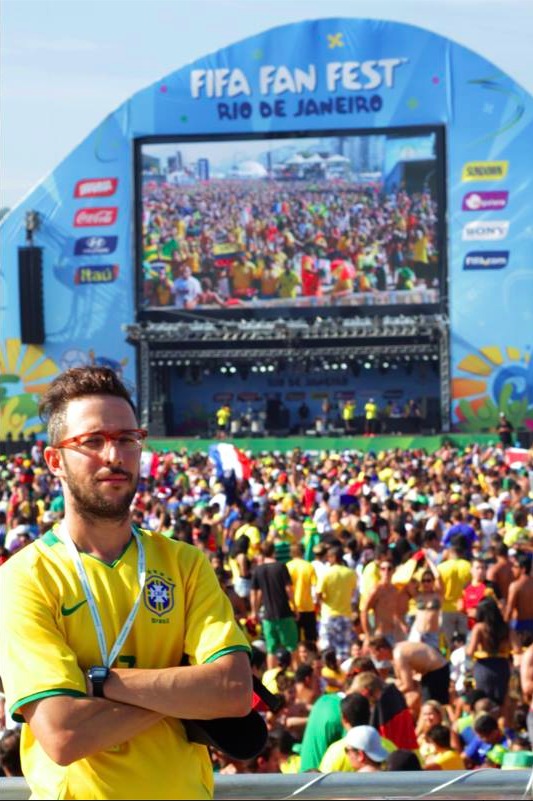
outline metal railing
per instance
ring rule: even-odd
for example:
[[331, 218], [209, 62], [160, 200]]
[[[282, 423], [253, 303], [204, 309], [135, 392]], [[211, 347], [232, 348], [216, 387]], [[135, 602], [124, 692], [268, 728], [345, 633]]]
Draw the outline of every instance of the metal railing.
[[[382, 772], [371, 774], [340, 773], [322, 774], [309, 773], [289, 775], [279, 774], [243, 774], [232, 776], [216, 776], [215, 787], [215, 799], [226, 801], [230, 799], [330, 799], [402, 799], [406, 800], [431, 799], [485, 799], [483, 801], [525, 799], [532, 799], [533, 772], [529, 769], [500, 770], [496, 769], [481, 769], [472, 771]], [[27, 799], [31, 796], [24, 778], [6, 778], [0, 780], [0, 799]]]

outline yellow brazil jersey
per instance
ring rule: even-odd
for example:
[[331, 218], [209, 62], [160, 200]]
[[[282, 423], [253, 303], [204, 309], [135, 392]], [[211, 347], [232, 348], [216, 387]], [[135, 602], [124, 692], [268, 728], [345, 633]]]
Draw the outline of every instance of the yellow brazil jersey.
[[312, 594], [312, 587], [316, 585], [317, 580], [315, 570], [312, 564], [301, 558], [296, 558], [290, 560], [287, 564], [287, 568], [293, 585], [294, 595], [294, 603], [295, 611], [300, 612], [314, 612], [314, 604]]
[[442, 612], [457, 612], [457, 602], [461, 597], [464, 589], [471, 579], [471, 565], [469, 561], [460, 558], [458, 559], [449, 559], [439, 564], [437, 568], [443, 587], [443, 601]]
[[247, 554], [249, 559], [252, 559], [260, 554], [261, 538], [261, 534], [259, 528], [251, 524], [246, 523], [239, 527], [236, 531], [233, 538], [235, 542], [243, 535], [246, 535], [249, 539], [249, 546]]
[[373, 560], [366, 564], [361, 575], [361, 580], [359, 604], [360, 609], [362, 608], [367, 599], [379, 582], [380, 576], [378, 561]]
[[278, 281], [279, 289], [279, 296], [283, 298], [294, 298], [297, 294], [297, 288], [301, 282], [295, 272], [291, 271], [283, 271], [279, 277]]
[[[90, 611], [75, 568], [56, 528], [18, 553], [1, 567], [0, 596], [2, 635], [0, 643], [0, 669], [10, 712], [15, 719], [22, 720], [18, 710], [28, 702], [55, 695], [86, 696], [85, 671], [102, 660]], [[198, 549], [150, 531], [140, 531], [146, 558], [146, 582], [136, 618], [114, 666], [154, 669], [178, 666], [186, 655], [191, 664], [208, 663], [227, 653], [250, 649], [235, 621], [232, 609], [204, 555]], [[23, 770], [35, 798], [91, 799], [158, 798], [211, 798], [213, 791], [212, 770], [207, 747], [188, 742], [181, 721], [167, 717], [123, 744], [81, 759], [66, 767], [57, 765], [48, 757], [25, 723], [22, 728], [21, 755]], [[111, 649], [138, 595], [138, 551], [133, 538], [113, 565], [86, 554], [80, 554], [102, 619], [107, 645]]]
[[325, 617], [341, 616], [350, 617], [352, 612], [351, 605], [352, 596], [356, 588], [357, 584], [356, 573], [350, 568], [337, 564], [331, 566], [323, 575], [319, 582], [318, 591], [321, 595], [322, 599], [322, 612]]

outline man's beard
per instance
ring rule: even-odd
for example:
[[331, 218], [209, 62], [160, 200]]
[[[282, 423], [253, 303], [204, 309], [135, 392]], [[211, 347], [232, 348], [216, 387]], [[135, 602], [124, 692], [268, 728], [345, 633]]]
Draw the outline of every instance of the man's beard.
[[[136, 481], [132, 486], [128, 493], [115, 499], [108, 499], [100, 495], [96, 486], [89, 490], [77, 484], [69, 468], [65, 465], [66, 482], [72, 496], [76, 512], [83, 518], [87, 520], [110, 520], [120, 522], [128, 518], [130, 511], [130, 507], [136, 491]], [[124, 471], [111, 469], [110, 473], [117, 473], [126, 474], [131, 477], [131, 474]]]

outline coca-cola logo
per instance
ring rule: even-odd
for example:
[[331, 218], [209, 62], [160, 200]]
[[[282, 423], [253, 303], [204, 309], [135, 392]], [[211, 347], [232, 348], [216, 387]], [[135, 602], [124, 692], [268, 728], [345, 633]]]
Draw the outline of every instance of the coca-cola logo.
[[105, 197], [113, 195], [116, 191], [118, 183], [118, 178], [99, 178], [97, 179], [86, 179], [78, 181], [75, 186], [74, 193], [74, 197], [78, 198], [93, 197]]
[[112, 225], [116, 222], [118, 214], [118, 207], [105, 207], [103, 208], [93, 208], [81, 209], [77, 211], [74, 220], [74, 227], [107, 226]]

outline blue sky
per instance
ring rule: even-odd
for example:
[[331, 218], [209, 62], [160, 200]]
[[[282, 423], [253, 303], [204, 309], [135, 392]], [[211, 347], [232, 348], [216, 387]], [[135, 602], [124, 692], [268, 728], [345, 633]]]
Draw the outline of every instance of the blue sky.
[[380, 18], [416, 24], [457, 41], [491, 60], [533, 94], [533, 0], [326, 0], [144, 0], [3, 0], [0, 36], [0, 206], [13, 206], [63, 159], [101, 120], [137, 90], [198, 58], [241, 39], [285, 23], [321, 17]]

